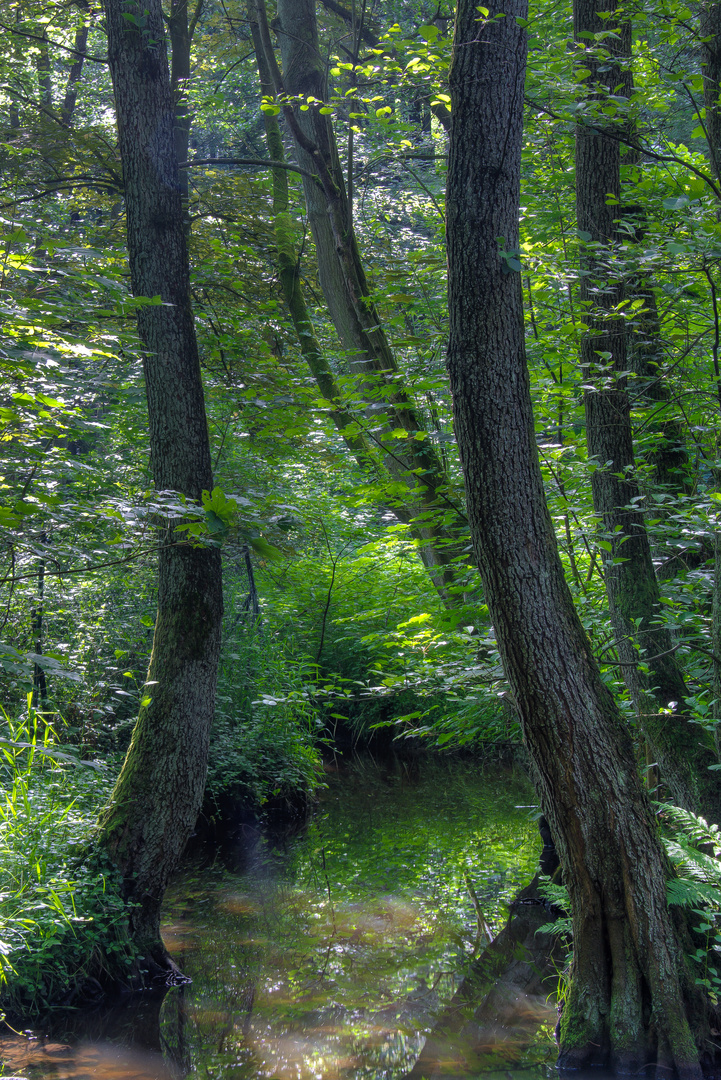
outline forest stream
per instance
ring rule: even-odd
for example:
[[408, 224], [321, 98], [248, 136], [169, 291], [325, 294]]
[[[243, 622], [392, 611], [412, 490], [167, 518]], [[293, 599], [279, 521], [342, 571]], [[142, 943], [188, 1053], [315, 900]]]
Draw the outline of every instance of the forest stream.
[[[533, 798], [524, 777], [504, 768], [455, 759], [381, 763], [365, 757], [331, 771], [309, 825], [293, 835], [271, 840], [251, 826], [239, 827], [232, 845], [195, 856], [176, 879], [166, 898], [163, 933], [166, 945], [191, 984], [172, 988], [163, 998], [146, 995], [116, 1005], [64, 1015], [20, 1039], [8, 1032], [0, 1041], [4, 1074], [36, 1080], [177, 1080], [190, 1074], [221, 1080], [400, 1080], [411, 1070], [437, 1017], [457, 990], [465, 960], [478, 954], [507, 920], [509, 900], [534, 876], [540, 849], [539, 833], [529, 811]], [[545, 1076], [554, 1068], [556, 1005], [542, 1001], [484, 1049], [481, 1071], [490, 1077]]]

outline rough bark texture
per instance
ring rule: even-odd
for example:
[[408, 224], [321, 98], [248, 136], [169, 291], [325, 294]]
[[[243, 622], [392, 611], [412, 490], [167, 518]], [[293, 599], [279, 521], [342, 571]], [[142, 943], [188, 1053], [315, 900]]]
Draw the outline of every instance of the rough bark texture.
[[716, 0], [706, 0], [700, 7], [701, 62], [704, 87], [705, 125], [711, 163], [716, 178], [721, 181], [721, 104], [719, 100], [719, 94], [721, 87], [721, 4]]
[[[464, 558], [463, 524], [447, 496], [448, 479], [443, 464], [428, 435], [423, 436], [426, 426], [402, 384], [395, 358], [370, 291], [354, 233], [344, 179], [332, 125], [316, 106], [305, 111], [288, 106], [284, 111], [294, 138], [299, 165], [310, 175], [303, 178], [308, 216], [315, 245], [322, 290], [351, 371], [358, 377], [356, 391], [365, 402], [366, 434], [375, 440], [383, 452], [385, 465], [392, 477], [408, 486], [409, 497], [399, 500], [400, 519], [417, 518], [412, 529], [422, 542], [419, 551], [442, 598], [448, 599], [447, 587], [454, 583], [453, 562]], [[319, 47], [314, 0], [279, 0], [277, 26], [283, 64], [282, 78], [276, 64], [266, 30], [263, 43], [276, 92], [322, 102], [325, 97], [325, 69]], [[405, 429], [408, 438], [402, 440], [389, 435], [393, 429]], [[268, 24], [261, 18], [261, 29]]]
[[[576, 130], [576, 186], [578, 227], [581, 236], [595, 245], [583, 254], [579, 292], [589, 330], [580, 343], [586, 388], [584, 396], [588, 453], [598, 463], [592, 475], [593, 503], [612, 549], [605, 561], [604, 577], [619, 659], [644, 732], [652, 745], [672, 801], [692, 811], [700, 805], [705, 813], [718, 820], [721, 809], [720, 786], [708, 769], [716, 756], [686, 712], [685, 698], [689, 696], [668, 629], [658, 625], [661, 616], [660, 591], [654, 571], [636, 475], [627, 380], [627, 329], [615, 310], [624, 295], [623, 266], [617, 248], [621, 195], [619, 130], [596, 109], [620, 86], [630, 89], [629, 59], [630, 47], [629, 23], [613, 21], [617, 0], [574, 0], [574, 28], [583, 67], [591, 72], [586, 81], [586, 117]], [[581, 34], [608, 32], [616, 32], [605, 39], [603, 50]], [[649, 666], [648, 679], [637, 668], [641, 659]], [[600, 18], [598, 12], [611, 14], [611, 20]]]
[[[132, 289], [136, 297], [161, 297], [163, 302], [139, 308], [138, 328], [145, 351], [144, 369], [149, 418], [152, 467], [157, 489], [177, 491], [196, 501], [212, 486], [211, 460], [197, 348], [189, 292], [188, 264], [173, 138], [174, 116], [159, 0], [146, 0], [134, 7], [125, 0], [106, 0], [109, 60], [113, 83], [126, 197], [127, 230]], [[213, 715], [222, 612], [220, 553], [216, 550], [177, 543], [168, 528], [160, 551], [158, 610], [147, 688], [152, 703], [141, 709], [121, 775], [100, 823], [99, 840], [122, 872], [129, 901], [131, 928], [147, 959], [166, 963], [159, 932], [160, 903], [168, 880], [195, 825], [205, 783], [210, 726]]]
[[537, 775], [541, 802], [557, 842], [573, 910], [574, 954], [572, 981], [560, 1032], [560, 1064], [566, 1067], [608, 1062], [620, 1070], [641, 1068], [649, 1059], [686, 1077], [700, 1074], [698, 1052], [687, 1020], [682, 956], [665, 900], [665, 863], [653, 815], [639, 778], [629, 735], [611, 696], [601, 680], [563, 575], [538, 463], [525, 354], [520, 273], [510, 272], [498, 249], [517, 250], [520, 160], [526, 40], [516, 20], [528, 18], [525, 0], [499, 0], [481, 22], [473, 0], [462, 0], [458, 7], [451, 75], [452, 123], [448, 189], [448, 231], [450, 338], [448, 363], [475, 550], [505, 670], [516, 699], [524, 735]]
[[[192, 118], [187, 105], [187, 89], [191, 74], [190, 65], [190, 54], [193, 35], [202, 10], [203, 0], [196, 0], [192, 19], [188, 15], [188, 0], [171, 0], [168, 28], [171, 47], [171, 89], [175, 112], [174, 135], [175, 159], [179, 164], [187, 161]], [[178, 177], [186, 219], [185, 226], [188, 231], [190, 224], [188, 214], [189, 186], [189, 170], [181, 170]]]

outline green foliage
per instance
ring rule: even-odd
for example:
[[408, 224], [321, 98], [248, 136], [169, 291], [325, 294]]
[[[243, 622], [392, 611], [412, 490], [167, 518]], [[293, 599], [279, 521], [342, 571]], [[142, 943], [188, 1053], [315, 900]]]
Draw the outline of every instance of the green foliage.
[[542, 877], [539, 890], [550, 906], [565, 914], [561, 914], [551, 922], [540, 927], [538, 932], [547, 933], [567, 939], [570, 946], [572, 935], [572, 927], [570, 898], [566, 886], [554, 881], [550, 878]]
[[[154, 575], [159, 521], [176, 520], [178, 540], [220, 545], [225, 563], [227, 624], [208, 787], [210, 806], [231, 797], [261, 805], [313, 792], [318, 782], [318, 739], [349, 730], [354, 740], [380, 730], [442, 748], [516, 743], [520, 734], [488, 617], [470, 569], [464, 606], [442, 610], [406, 526], [390, 523], [406, 485], [376, 482], [350, 460], [302, 358], [278, 279], [271, 175], [214, 163], [190, 169], [192, 286], [217, 485], [191, 510], [173, 494], [152, 492], [140, 354], [134, 322], [138, 308], [159, 299], [131, 298], [125, 264], [123, 204], [107, 66], [85, 62], [72, 124], [59, 112], [76, 35], [85, 18], [80, 7], [30, 0], [18, 8], [0, 63], [0, 279], [0, 419], [3, 454], [0, 482], [1, 654], [9, 714], [19, 716], [31, 691], [63, 741], [97, 762], [125, 748], [142, 694], [155, 617]], [[605, 678], [626, 702], [602, 575], [624, 552], [593, 516], [582, 404], [587, 384], [577, 353], [590, 314], [578, 304], [579, 259], [589, 241], [575, 226], [574, 137], [579, 117], [636, 125], [642, 150], [625, 155], [616, 247], [608, 258], [608, 278], [622, 278], [629, 295], [615, 313], [629, 331], [629, 369], [623, 376], [631, 399], [639, 486], [664, 597], [658, 619], [669, 628], [690, 689], [687, 702], [709, 744], [717, 732], [719, 708], [712, 689], [713, 546], [719, 497], [717, 307], [721, 265], [721, 226], [705, 134], [699, 40], [692, 15], [660, 0], [628, 12], [633, 32], [634, 97], [593, 98], [584, 67], [574, 66], [570, 9], [542, 8], [532, 12], [520, 251], [498, 250], [523, 287], [537, 443], [551, 512], [569, 582]], [[423, 427], [410, 437], [435, 445], [450, 473], [449, 501], [462, 505], [462, 486], [443, 360], [447, 330], [444, 218], [449, 21], [413, 4], [390, 4], [374, 45], [361, 50], [342, 21], [324, 12], [322, 53], [329, 58], [329, 100], [303, 103], [331, 118], [354, 186], [353, 219], [372, 294], [399, 363], [398, 388], [412, 393]], [[63, 845], [78, 845], [107, 781], [39, 750], [36, 732], [14, 727], [0, 748], [18, 757], [5, 765], [9, 805], [1, 824], [9, 884], [2, 894], [18, 898], [16, 927], [6, 931], [13, 965], [40, 984], [60, 952], [81, 956], [95, 931], [122, 939], [122, 921], [112, 922], [116, 892], [89, 868], [63, 868]], [[246, 25], [207, 2], [194, 29], [192, 76], [185, 87], [195, 158], [256, 155], [259, 109], [278, 110], [277, 102], [262, 103]], [[297, 248], [299, 273], [312, 301], [313, 330], [364, 436], [380, 439], [374, 415], [392, 391], [379, 379], [368, 409], [316, 289], [317, 271], [298, 179], [291, 175], [282, 235]], [[713, 912], [717, 851], [688, 818], [667, 842], [678, 875], [668, 884], [671, 902]], [[256, 575], [259, 620], [252, 615], [238, 568], [247, 553]], [[40, 44], [49, 27], [50, 100], [39, 79]], [[103, 27], [91, 19], [87, 52], [102, 57]], [[81, 896], [93, 923], [73, 923], [72, 899]], [[391, 454], [409, 435], [398, 427], [387, 441]], [[604, 34], [584, 44], [603, 59]], [[21, 873], [24, 858], [50, 870]], [[655, 369], [643, 368], [651, 345]]]
[[127, 935], [127, 912], [114, 869], [90, 855], [90, 844], [98, 810], [109, 793], [113, 778], [106, 769], [84, 763], [71, 750], [57, 746], [53, 729], [42, 716], [30, 707], [26, 716], [16, 722], [4, 715], [5, 736], [0, 743], [0, 779], [2, 786], [0, 812], [0, 1002], [6, 1011], [22, 1015], [36, 1014], [52, 1004], [82, 996], [87, 979], [98, 979], [108, 972], [117, 977], [130, 967], [135, 955]]
[[717, 1005], [721, 996], [721, 857], [721, 843], [718, 824], [708, 824], [703, 818], [681, 808], [663, 803], [659, 808], [665, 825], [664, 845], [676, 875], [670, 878], [667, 885], [668, 902], [688, 909], [696, 918], [691, 925], [695, 948], [688, 956], [696, 975], [696, 984], [704, 988], [712, 1002]]
[[710, 910], [721, 912], [721, 898], [718, 890], [721, 885], [721, 846], [718, 824], [709, 825], [703, 818], [681, 808], [667, 804], [660, 804], [659, 809], [667, 830], [664, 836], [664, 846], [675, 871], [675, 876], [668, 881], [668, 903], [689, 907], [710, 906]]
[[317, 744], [322, 724], [309, 692], [314, 668], [290, 659], [283, 643], [262, 625], [252, 625], [250, 615], [238, 620], [226, 637], [222, 657], [215, 718], [211, 738], [206, 804], [221, 811], [230, 803], [260, 810], [269, 803], [291, 807], [307, 801], [318, 787], [321, 771]]

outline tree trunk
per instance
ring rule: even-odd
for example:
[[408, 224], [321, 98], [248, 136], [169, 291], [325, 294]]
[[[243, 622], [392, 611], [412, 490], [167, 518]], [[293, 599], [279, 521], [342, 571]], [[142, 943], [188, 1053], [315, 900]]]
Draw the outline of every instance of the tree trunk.
[[72, 125], [77, 99], [78, 88], [82, 73], [88, 37], [89, 26], [85, 23], [77, 29], [74, 40], [75, 58], [68, 75], [63, 102], [60, 113], [61, 121], [69, 127]]
[[[152, 469], [157, 490], [179, 492], [196, 502], [212, 485], [211, 458], [189, 288], [188, 262], [173, 136], [174, 117], [160, 0], [147, 0], [132, 6], [125, 0], [105, 0], [109, 61], [114, 89], [120, 148], [125, 184], [128, 245], [133, 295], [163, 300], [140, 307], [138, 316], [148, 405]], [[213, 717], [222, 614], [220, 551], [179, 542], [168, 524], [160, 547], [158, 611], [146, 692], [123, 768], [100, 823], [99, 844], [108, 852], [123, 876], [132, 932], [146, 958], [164, 967], [168, 962], [159, 934], [160, 906], [166, 884], [195, 825], [205, 783], [210, 726]]]
[[[277, 168], [272, 171], [274, 225], [280, 283], [302, 354], [324, 399], [331, 405], [331, 417], [346, 445], [364, 471], [377, 480], [381, 478], [378, 456], [373, 450], [356, 418], [343, 401], [342, 391], [316, 337], [312, 321], [306, 303], [300, 277], [299, 259], [292, 240], [292, 224], [288, 209], [288, 178], [286, 169]], [[256, 0], [248, 0], [248, 14], [254, 46], [261, 90], [264, 96], [273, 97], [274, 87], [263, 47]], [[270, 161], [282, 162], [286, 159], [279, 121], [274, 113], [264, 112], [263, 116]]]
[[[627, 334], [624, 319], [615, 313], [623, 295], [623, 270], [616, 247], [621, 198], [619, 129], [600, 112], [609, 93], [617, 94], [619, 86], [629, 89], [630, 28], [627, 21], [613, 20], [618, 0], [574, 0], [574, 27], [582, 64], [591, 74], [583, 81], [587, 91], [585, 119], [576, 128], [576, 184], [578, 229], [583, 240], [596, 245], [583, 253], [579, 292], [589, 330], [581, 342], [588, 454], [597, 462], [592, 475], [593, 507], [603, 523], [604, 541], [612, 546], [603, 571], [619, 661], [644, 732], [652, 745], [671, 799], [688, 810], [699, 806], [716, 821], [721, 814], [721, 790], [708, 766], [716, 760], [711, 746], [705, 743], [702, 730], [692, 722], [684, 702], [689, 695], [669, 631], [661, 624], [660, 590], [654, 571], [635, 470], [629, 398], [627, 392]], [[606, 32], [602, 49], [585, 35]], [[639, 669], [640, 660], [650, 669], [648, 679]], [[613, 18], [600, 19], [599, 10]]]
[[701, 62], [704, 92], [705, 117], [704, 121], [711, 164], [716, 179], [721, 181], [721, 105], [719, 98], [721, 87], [721, 4], [716, 0], [705, 0], [700, 7]]
[[[633, 391], [636, 397], [642, 396], [652, 413], [647, 435], [650, 444], [645, 456], [652, 469], [654, 486], [672, 494], [689, 494], [691, 477], [683, 427], [675, 413], [672, 389], [667, 381], [664, 368], [666, 359], [660, 316], [652, 279], [647, 271], [639, 266], [626, 281], [625, 298], [632, 301], [640, 300], [643, 306], [634, 315], [627, 341], [628, 349], [627, 368], [634, 373]], [[621, 240], [631, 244], [641, 243], [647, 228], [647, 218], [642, 206], [621, 207], [622, 218], [633, 231], [618, 234]], [[672, 559], [656, 574], [659, 579], [673, 578], [680, 568], [680, 560]], [[664, 513], [664, 507], [660, 504], [655, 512], [661, 517]]]
[[[192, 119], [187, 102], [187, 91], [191, 73], [190, 64], [190, 54], [193, 35], [202, 10], [203, 0], [197, 0], [191, 20], [188, 16], [188, 0], [171, 0], [168, 28], [171, 47], [171, 90], [174, 107], [174, 137], [175, 157], [178, 164], [186, 162], [188, 158], [190, 131]], [[179, 181], [185, 218], [185, 227], [188, 232], [190, 228], [189, 209], [189, 171], [185, 169], [179, 171]]]
[[[31, 624], [34, 650], [37, 656], [41, 656], [43, 652], [44, 640], [44, 631], [45, 575], [46, 563], [44, 555], [40, 556], [38, 568], [38, 581], [35, 602], [31, 612]], [[33, 681], [32, 704], [35, 709], [42, 709], [46, 707], [48, 695], [46, 674], [44, 668], [36, 660], [33, 667]], [[42, 532], [39, 539], [41, 545], [46, 545], [49, 541], [46, 533]]]
[[[311, 175], [303, 177], [308, 216], [316, 250], [321, 286], [338, 336], [348, 356], [349, 367], [358, 379], [358, 392], [366, 407], [366, 433], [381, 447], [389, 474], [409, 487], [409, 497], [400, 500], [401, 515], [419, 518], [413, 528], [423, 542], [418, 550], [440, 594], [448, 600], [447, 588], [454, 582], [454, 566], [465, 561], [464, 523], [448, 496], [448, 477], [415, 406], [403, 385], [395, 357], [369, 289], [353, 229], [346, 188], [334, 134], [329, 118], [314, 105], [306, 111], [288, 106], [283, 110], [294, 138], [299, 165]], [[258, 4], [265, 52], [277, 95], [284, 93], [314, 98], [320, 105], [325, 98], [325, 68], [320, 54], [314, 0], [280, 0], [278, 7], [278, 28], [283, 64], [283, 77], [277, 66], [270, 41], [262, 2]], [[401, 429], [407, 433], [403, 440], [390, 433]]]
[[528, 7], [525, 0], [496, 0], [487, 19], [479, 19], [474, 0], [460, 0], [451, 73], [452, 119], [448, 190], [448, 236], [450, 337], [448, 363], [474, 546], [506, 674], [518, 706], [524, 737], [537, 773], [540, 799], [557, 843], [572, 904], [574, 943], [572, 981], [561, 1024], [559, 1064], [571, 1068], [597, 1062], [634, 1070], [653, 1060], [685, 1077], [700, 1076], [699, 1058], [687, 1017], [693, 992], [682, 983], [683, 959], [665, 900], [665, 861], [653, 815], [637, 772], [632, 745], [619, 711], [600, 676], [564, 578], [551, 519], [546, 506], [536, 446], [525, 351], [520, 275], [498, 253], [518, 251], [519, 187]]
[[44, 107], [46, 114], [51, 116], [53, 111], [53, 101], [52, 68], [49, 51], [49, 39], [45, 30], [40, 40], [38, 49], [35, 56], [35, 62], [40, 93], [40, 104]]

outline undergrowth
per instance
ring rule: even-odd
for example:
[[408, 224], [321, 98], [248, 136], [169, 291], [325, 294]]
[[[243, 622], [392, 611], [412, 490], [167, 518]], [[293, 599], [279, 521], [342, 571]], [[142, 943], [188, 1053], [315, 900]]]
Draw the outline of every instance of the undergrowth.
[[126, 931], [126, 910], [113, 869], [101, 865], [96, 858], [84, 858], [100, 806], [105, 801], [114, 780], [109, 770], [94, 763], [81, 762], [70, 748], [58, 746], [53, 726], [29, 705], [26, 716], [16, 721], [2, 713], [0, 731], [0, 1006], [11, 1015], [33, 1016], [58, 1003], [77, 1003], [106, 971], [116, 976], [135, 959]]
[[315, 666], [300, 659], [287, 657], [283, 647], [268, 630], [257, 626], [249, 631], [246, 627], [227, 636], [221, 660], [216, 711], [211, 737], [205, 805], [211, 809], [221, 807], [226, 800], [243, 803], [257, 811], [271, 801], [285, 800], [292, 802], [311, 796], [319, 783], [321, 760], [316, 746], [323, 726], [314, 699]]

